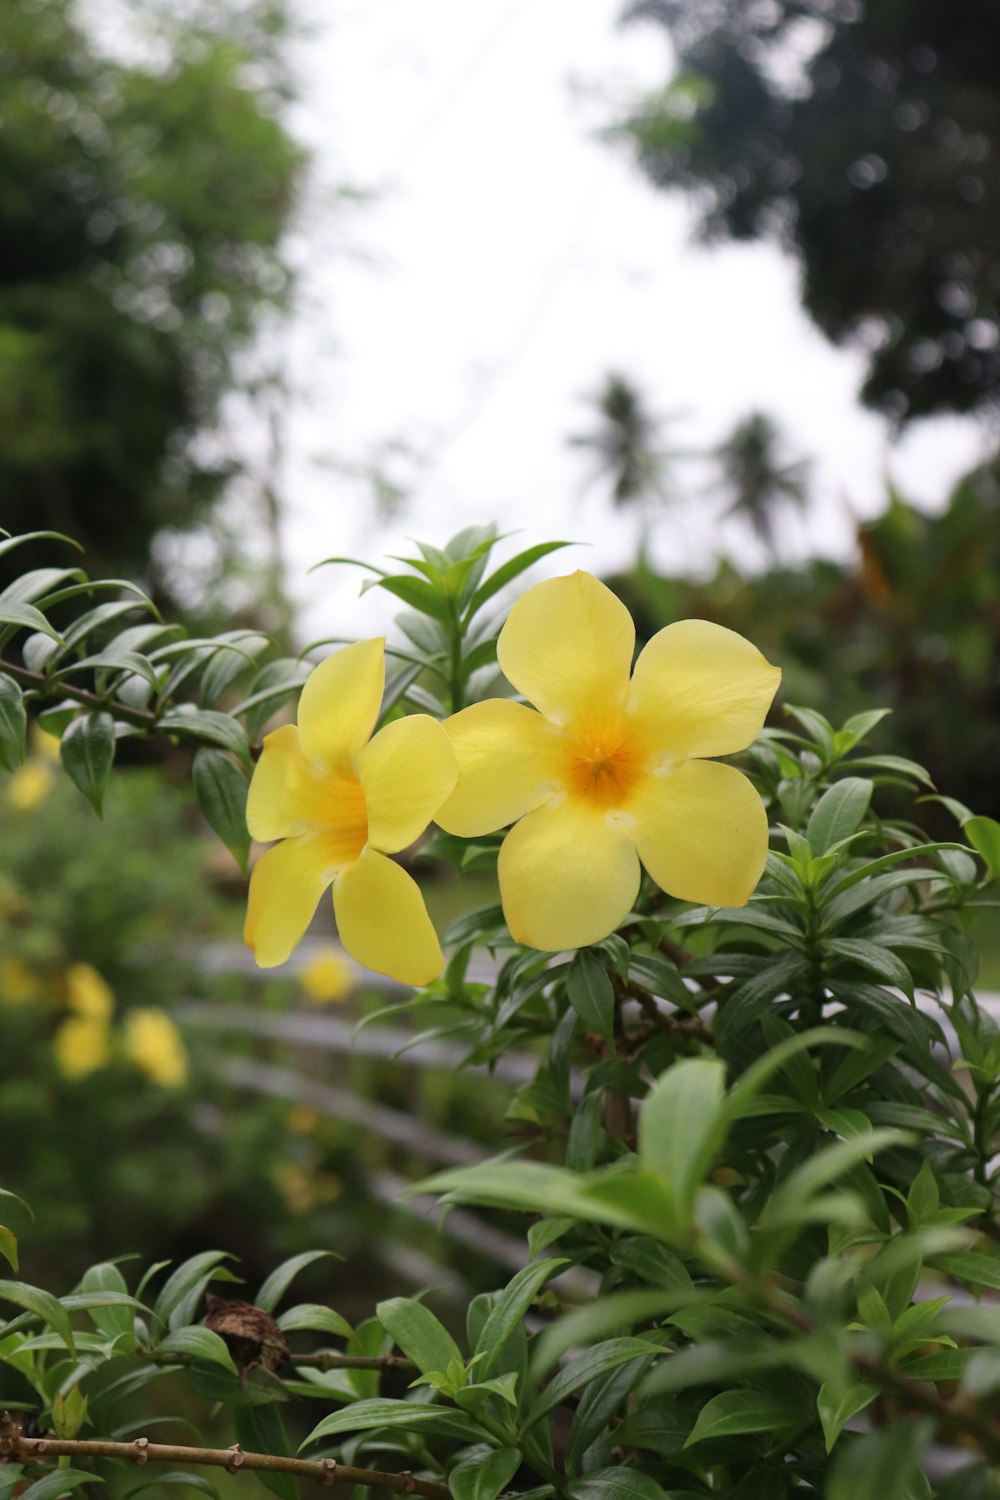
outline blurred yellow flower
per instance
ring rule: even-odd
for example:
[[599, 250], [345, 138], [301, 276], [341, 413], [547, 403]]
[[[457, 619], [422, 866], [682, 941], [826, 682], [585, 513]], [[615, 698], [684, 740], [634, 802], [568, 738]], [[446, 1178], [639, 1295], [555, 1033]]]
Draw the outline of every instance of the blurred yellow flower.
[[110, 1038], [109, 1029], [104, 1021], [88, 1016], [72, 1016], [61, 1024], [53, 1039], [53, 1049], [57, 1067], [65, 1078], [78, 1079], [106, 1066], [111, 1058]]
[[32, 740], [35, 752], [48, 761], [55, 762], [60, 761], [61, 743], [59, 736], [48, 733], [36, 723], [33, 730]]
[[105, 1021], [110, 1020], [114, 1006], [114, 993], [99, 972], [86, 962], [76, 962], [68, 966], [65, 972], [66, 1000], [67, 1007], [79, 1015]]
[[186, 1080], [188, 1068], [187, 1052], [176, 1025], [164, 1011], [155, 1007], [139, 1007], [128, 1012], [124, 1024], [124, 1049], [126, 1057], [154, 1082], [166, 1088], [182, 1086]]
[[273, 1180], [289, 1211], [295, 1214], [303, 1214], [322, 1204], [336, 1201], [341, 1191], [341, 1181], [336, 1175], [328, 1172], [314, 1173], [305, 1166], [295, 1161], [278, 1165], [273, 1174]]
[[299, 970], [298, 978], [306, 997], [314, 1003], [337, 1003], [347, 998], [353, 988], [353, 974], [349, 965], [335, 948], [323, 949]]
[[18, 812], [29, 812], [35, 809], [47, 796], [54, 782], [54, 773], [49, 765], [36, 760], [28, 760], [10, 775], [6, 785], [5, 798], [9, 806]]
[[762, 873], [767, 847], [767, 819], [758, 793], [742, 773], [705, 757], [727, 755], [747, 747], [761, 728], [781, 675], [746, 639], [713, 623], [687, 619], [661, 629], [642, 650], [630, 675], [636, 633], [629, 612], [609, 589], [584, 571], [535, 585], [514, 605], [497, 641], [498, 662], [510, 682], [535, 708], [506, 699], [486, 700], [460, 712], [444, 724], [459, 761], [461, 780], [436, 817], [446, 832], [471, 838], [515, 824], [501, 846], [498, 869], [505, 918], [514, 939], [541, 950], [560, 950], [593, 944], [613, 932], [631, 910], [640, 886], [640, 862], [663, 890], [679, 898], [721, 907], [745, 904]]
[[286, 1123], [289, 1131], [300, 1134], [311, 1134], [318, 1130], [322, 1123], [322, 1117], [316, 1109], [302, 1105], [293, 1105], [289, 1111]]
[[349, 645], [331, 655], [311, 673], [300, 698], [297, 726], [287, 725], [268, 735], [247, 796], [247, 823], [253, 838], [262, 841], [281, 840], [258, 860], [251, 877], [244, 936], [260, 967], [272, 967], [285, 961], [305, 932], [323, 892], [332, 885], [338, 933], [345, 949], [358, 963], [405, 983], [421, 985], [439, 975], [445, 962], [418, 885], [389, 855], [413, 844], [455, 785], [459, 774], [454, 754], [441, 725], [425, 714], [392, 721], [372, 737], [384, 689], [384, 641], [378, 638]]
[[0, 960], [0, 1000], [12, 1004], [23, 1004], [37, 999], [40, 993], [40, 986], [38, 978], [32, 969], [20, 957], [6, 957]]

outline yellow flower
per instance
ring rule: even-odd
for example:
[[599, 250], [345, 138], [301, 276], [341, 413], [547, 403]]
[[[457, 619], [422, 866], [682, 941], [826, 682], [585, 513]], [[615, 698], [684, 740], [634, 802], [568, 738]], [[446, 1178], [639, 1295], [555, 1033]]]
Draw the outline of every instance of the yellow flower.
[[425, 714], [392, 721], [371, 738], [384, 690], [384, 641], [378, 638], [346, 646], [322, 662], [309, 677], [300, 699], [297, 726], [285, 726], [268, 735], [249, 790], [246, 821], [255, 840], [282, 840], [262, 856], [252, 872], [244, 936], [260, 966], [271, 967], [284, 962], [306, 931], [322, 894], [330, 885], [340, 941], [356, 962], [405, 983], [424, 985], [442, 971], [444, 959], [417, 884], [388, 856], [412, 844], [456, 784], [459, 768], [442, 726]]
[[749, 780], [735, 769], [704, 758], [741, 751], [756, 737], [781, 676], [746, 639], [715, 624], [694, 620], [676, 622], [657, 633], [641, 651], [630, 679], [635, 627], [624, 605], [595, 577], [579, 572], [535, 585], [514, 605], [498, 640], [498, 662], [510, 682], [537, 710], [509, 700], [488, 700], [463, 710], [444, 724], [462, 769], [458, 787], [436, 816], [442, 828], [472, 838], [514, 823], [499, 852], [499, 878], [506, 921], [514, 939], [545, 951], [594, 944], [615, 930], [633, 906], [640, 884], [640, 861], [661, 889], [678, 898], [715, 905], [744, 905], [761, 875], [767, 848], [767, 821], [761, 801]]
[[36, 999], [40, 993], [39, 981], [33, 970], [20, 957], [5, 957], [0, 962], [0, 1000], [13, 1004], [22, 1004]]
[[88, 1016], [73, 1016], [62, 1022], [53, 1039], [53, 1048], [57, 1067], [65, 1078], [78, 1079], [106, 1066], [110, 1060], [111, 1053], [108, 1027], [104, 1021]]
[[67, 1007], [79, 1015], [106, 1022], [110, 1019], [114, 1006], [114, 994], [100, 973], [89, 964], [78, 962], [69, 965], [65, 973], [66, 997]]
[[30, 759], [11, 774], [6, 787], [6, 801], [17, 812], [31, 812], [43, 801], [50, 791], [54, 778], [50, 765]]
[[299, 981], [307, 998], [314, 1003], [337, 1003], [347, 998], [353, 988], [353, 977], [351, 969], [336, 949], [330, 948], [322, 951], [305, 964], [299, 973]]
[[180, 1087], [186, 1080], [188, 1063], [186, 1050], [177, 1027], [167, 1014], [157, 1007], [141, 1007], [131, 1010], [126, 1016], [124, 1026], [124, 1055], [154, 1082], [165, 1088]]

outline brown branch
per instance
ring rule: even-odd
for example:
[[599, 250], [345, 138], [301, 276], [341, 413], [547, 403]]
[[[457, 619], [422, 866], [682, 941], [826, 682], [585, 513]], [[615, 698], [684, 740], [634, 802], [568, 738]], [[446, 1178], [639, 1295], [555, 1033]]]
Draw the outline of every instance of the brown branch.
[[322, 1371], [338, 1368], [346, 1369], [385, 1370], [398, 1369], [411, 1370], [416, 1368], [411, 1361], [402, 1356], [395, 1355], [373, 1356], [356, 1356], [327, 1351], [321, 1351], [310, 1354], [300, 1354], [293, 1352], [289, 1354], [285, 1363], [316, 1367]]
[[50, 697], [68, 698], [95, 711], [111, 712], [115, 717], [136, 727], [144, 728], [152, 732], [159, 728], [157, 716], [149, 711], [130, 707], [114, 699], [109, 699], [91, 691], [62, 681], [57, 682], [52, 678], [0, 658], [0, 670], [22, 686]]
[[124, 1459], [140, 1466], [148, 1462], [168, 1462], [225, 1468], [231, 1474], [243, 1469], [277, 1472], [314, 1478], [325, 1484], [346, 1483], [391, 1490], [400, 1495], [420, 1494], [432, 1500], [451, 1500], [448, 1485], [415, 1478], [410, 1471], [391, 1473], [350, 1467], [330, 1458], [315, 1461], [243, 1451], [237, 1443], [223, 1450], [151, 1442], [143, 1436], [128, 1443], [99, 1439], [87, 1440], [25, 1437], [8, 1413], [0, 1416], [0, 1459], [27, 1462], [53, 1457], [94, 1457]]

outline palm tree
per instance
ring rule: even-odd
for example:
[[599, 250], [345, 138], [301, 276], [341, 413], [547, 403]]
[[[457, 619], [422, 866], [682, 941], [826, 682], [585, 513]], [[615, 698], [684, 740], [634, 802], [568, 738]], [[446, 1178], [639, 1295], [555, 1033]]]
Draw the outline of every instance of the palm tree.
[[611, 480], [611, 494], [614, 505], [619, 508], [635, 507], [641, 518], [640, 554], [645, 552], [654, 506], [669, 503], [675, 492], [671, 479], [671, 470], [676, 460], [690, 455], [666, 445], [663, 436], [664, 425], [676, 417], [657, 417], [648, 408], [640, 390], [626, 375], [609, 371], [597, 393], [587, 399], [598, 420], [593, 430], [568, 437], [569, 446], [591, 450], [597, 456], [593, 477]]
[[764, 413], [754, 412], [737, 424], [726, 439], [712, 451], [719, 466], [723, 486], [732, 500], [724, 516], [738, 516], [747, 521], [770, 554], [772, 561], [777, 562], [778, 513], [787, 504], [801, 510], [807, 499], [806, 478], [810, 464], [802, 459], [787, 464], [779, 462], [781, 435], [775, 422]]

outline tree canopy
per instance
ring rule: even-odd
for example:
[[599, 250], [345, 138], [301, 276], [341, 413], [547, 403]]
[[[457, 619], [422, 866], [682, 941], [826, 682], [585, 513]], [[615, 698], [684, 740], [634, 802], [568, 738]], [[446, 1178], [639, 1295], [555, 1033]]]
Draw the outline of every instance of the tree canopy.
[[663, 91], [640, 104], [620, 125], [654, 184], [688, 192], [700, 210], [699, 233], [707, 239], [773, 237], [800, 257], [803, 304], [828, 338], [860, 344], [870, 359], [862, 397], [898, 422], [943, 410], [964, 412], [996, 406], [1000, 393], [1000, 131], [1000, 29], [992, 0], [705, 0], [636, 0], [625, 18], [653, 20], [668, 28], [677, 54], [677, 73]]
[[278, 117], [275, 94], [245, 43], [248, 30], [234, 11], [228, 31], [203, 25], [174, 29], [168, 47], [147, 46], [140, 65], [103, 56], [81, 25], [71, 0], [7, 0], [0, 11], [0, 523], [12, 532], [53, 527], [83, 541], [93, 567], [148, 575], [148, 540], [160, 526], [190, 526], [218, 496], [230, 469], [224, 453], [203, 439], [217, 421], [221, 400], [239, 381], [236, 360], [266, 307], [281, 304], [288, 280], [278, 252], [302, 157]]

